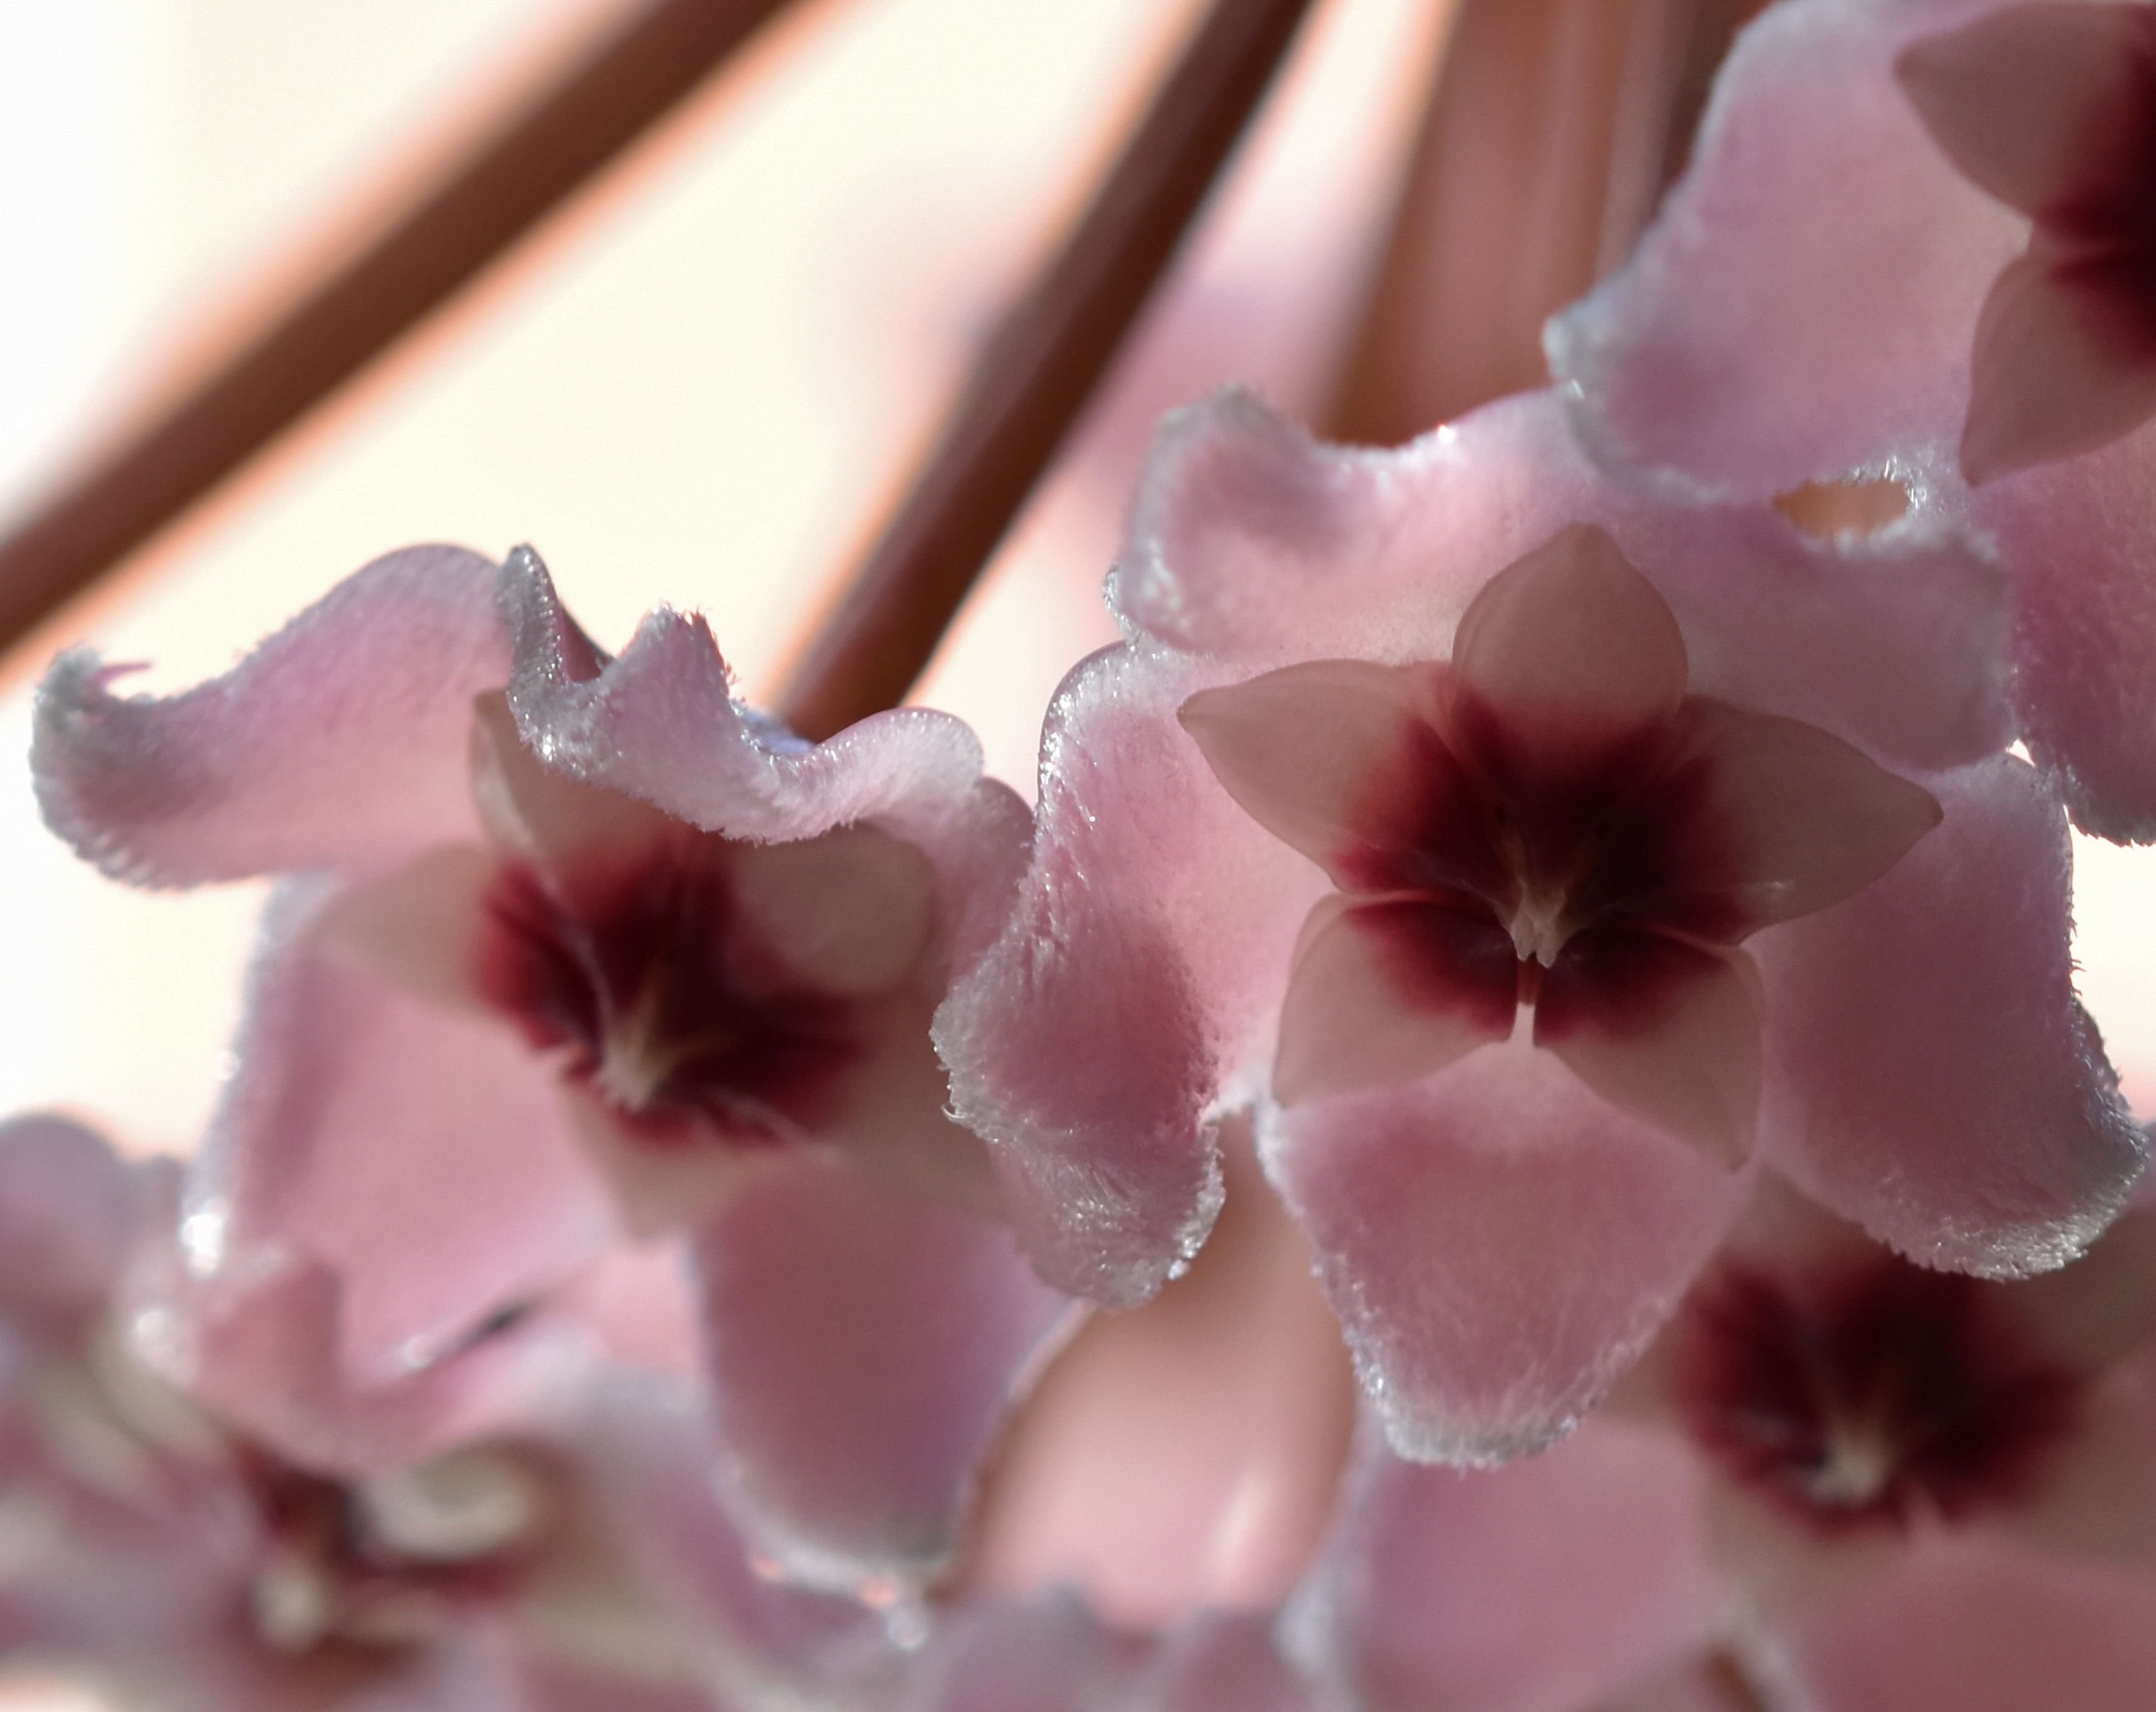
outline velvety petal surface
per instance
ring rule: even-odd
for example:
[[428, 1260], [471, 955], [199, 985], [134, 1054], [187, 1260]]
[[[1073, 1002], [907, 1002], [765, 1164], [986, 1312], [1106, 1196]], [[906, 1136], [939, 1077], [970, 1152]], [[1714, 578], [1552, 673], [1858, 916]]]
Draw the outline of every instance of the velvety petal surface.
[[326, 882], [295, 882], [277, 894], [264, 922], [231, 1080], [190, 1183], [183, 1237], [195, 1272], [240, 1287], [264, 1273], [313, 1261], [337, 1281], [337, 1358], [355, 1376], [377, 1380], [404, 1373], [451, 1348], [486, 1319], [559, 1282], [609, 1241], [613, 1220], [603, 1188], [577, 1149], [554, 1080], [507, 1027], [489, 1018], [452, 1013], [403, 992], [319, 938], [321, 918], [345, 894]]
[[346, 579], [219, 678], [167, 698], [116, 697], [107, 686], [120, 672], [84, 650], [62, 655], [39, 690], [32, 761], [40, 804], [49, 825], [106, 873], [141, 884], [183, 885], [299, 868], [388, 866], [434, 842], [476, 836], [463, 763], [473, 697], [507, 681], [510, 636], [494, 602], [495, 567], [463, 548], [423, 546], [389, 554]]
[[1466, 1712], [1532, 1712], [1589, 1705], [1666, 1657], [1707, 1640], [1720, 1614], [1717, 1578], [1704, 1553], [1699, 1472], [1682, 1447], [1665, 1435], [1596, 1420], [1542, 1456], [1495, 1470], [1455, 1471], [1402, 1463], [1371, 1437], [1350, 1477], [1336, 1529], [1291, 1619], [1291, 1632], [1366, 1712], [1418, 1712], [1437, 1705]]
[[2089, 831], [2121, 841], [2156, 840], [2156, 677], [2147, 663], [2156, 657], [2156, 437], [2140, 434], [2081, 457], [2043, 465], [1986, 486], [1967, 501], [1972, 519], [1994, 532], [2015, 570], [2015, 700], [2030, 754], [2057, 778], [2077, 822]]
[[2035, 770], [2009, 756], [1924, 780], [1945, 808], [1943, 822], [1881, 881], [1835, 908], [1771, 930], [1752, 942], [1765, 980], [1768, 1055], [1760, 1129], [1762, 1150], [1811, 1195], [1925, 1264], [1998, 1276], [2045, 1270], [2078, 1254], [2118, 1210], [2142, 1165], [2147, 1141], [2125, 1113], [2094, 1029], [2073, 995], [2069, 954], [2070, 855], [2063, 815]]
[[1476, 1052], [1423, 1082], [1270, 1114], [1262, 1139], [1268, 1170], [1311, 1239], [1323, 1286], [1343, 1321], [1365, 1385], [1395, 1450], [1414, 1460], [1496, 1462], [1550, 1443], [1580, 1416], [1644, 1347], [1738, 1208], [1741, 1182], [1656, 1128], [1609, 1106], [1553, 1055], [1517, 1041]]
[[2025, 245], [2029, 221], [1984, 193], [1936, 145], [1892, 70], [1903, 48], [1989, 9], [1987, 0], [1809, 0], [1771, 9], [1740, 37], [1719, 75], [1686, 171], [1625, 265], [1545, 331], [1553, 375], [1573, 398], [1577, 426], [1598, 457], [1622, 468], [1665, 468], [1714, 491], [1758, 497], [1880, 466], [1892, 455], [1950, 457], [1967, 411], [1969, 355], [1980, 306], [1994, 280]]
[[937, 1021], [937, 1044], [951, 1071], [953, 1110], [990, 1142], [1009, 1210], [1034, 1262], [1057, 1287], [1117, 1304], [1144, 1299], [1197, 1247], [1218, 1210], [1220, 1183], [1210, 1116], [1222, 1090], [1255, 1094], [1270, 1072], [1272, 1017], [1300, 924], [1327, 885], [1313, 865], [1262, 829], [1223, 789], [1174, 713], [1191, 695], [1236, 674], [1139, 644], [1106, 650], [1078, 666], [1058, 692], [1045, 735], [1036, 853], [1014, 914], [981, 966], [958, 979]]
[[2011, 597], [2008, 577], [1928, 490], [1917, 492], [1903, 521], [1875, 535], [1819, 541], [1763, 504], [1681, 506], [1600, 474], [1581, 452], [1556, 390], [1499, 401], [1393, 454], [1322, 446], [1246, 393], [1228, 393], [1171, 418], [1145, 470], [1110, 595], [1125, 626], [1182, 647], [1262, 666], [1344, 656], [1401, 663], [1446, 658], [1460, 614], [1488, 581], [1573, 524], [1596, 524], [1671, 604], [1691, 661], [1692, 691], [1821, 726], [1891, 764], [1950, 766], [1991, 753], [2013, 735], [2006, 697]]
[[977, 1469], [1007, 1406], [1071, 1309], [1067, 1299], [1040, 1283], [1005, 1228], [958, 1210], [870, 1184], [855, 1173], [806, 1163], [770, 1174], [745, 1190], [696, 1240], [714, 1407], [734, 1481], [765, 1551], [798, 1579], [850, 1591], [870, 1582], [925, 1578], [948, 1557]]

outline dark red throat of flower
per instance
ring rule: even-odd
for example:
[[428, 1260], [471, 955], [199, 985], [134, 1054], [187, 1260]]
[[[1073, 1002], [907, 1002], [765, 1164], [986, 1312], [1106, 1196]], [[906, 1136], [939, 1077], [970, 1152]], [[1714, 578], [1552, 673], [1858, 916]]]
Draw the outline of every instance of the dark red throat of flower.
[[664, 841], [634, 861], [593, 865], [564, 876], [544, 875], [524, 862], [504, 862], [490, 891], [478, 956], [477, 987], [488, 1001], [512, 1018], [535, 1048], [562, 1053], [566, 1070], [647, 1139], [661, 1143], [714, 1133], [738, 1145], [772, 1144], [798, 1128], [814, 1128], [839, 1077], [862, 1051], [852, 1002], [790, 985], [746, 921], [726, 871], [721, 840], [693, 834]]
[[1697, 1286], [1681, 1314], [1676, 1380], [1678, 1401], [1694, 1435], [1741, 1484], [1821, 1532], [1907, 1525], [1924, 1515], [1953, 1522], [2021, 1496], [2072, 1422], [2082, 1381], [2032, 1351], [1999, 1310], [1995, 1286], [1886, 1257], [1826, 1279], [1785, 1278], [1728, 1263]]

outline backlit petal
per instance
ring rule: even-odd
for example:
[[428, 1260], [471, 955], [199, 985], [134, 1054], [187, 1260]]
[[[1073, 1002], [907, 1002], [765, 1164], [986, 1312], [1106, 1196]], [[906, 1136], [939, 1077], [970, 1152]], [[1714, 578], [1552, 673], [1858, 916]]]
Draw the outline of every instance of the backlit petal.
[[1416, 1459], [1493, 1463], [1544, 1446], [1564, 1432], [1643, 1349], [1738, 1208], [1742, 1181], [1600, 1098], [1552, 1055], [1517, 1041], [1478, 1051], [1422, 1082], [1313, 1103], [1270, 1117], [1264, 1139], [1268, 1170], [1312, 1241], [1322, 1282], [1343, 1320], [1368, 1391], [1396, 1451]]
[[1590, 932], [1573, 938], [1545, 976], [1536, 1010], [1534, 1037], [1603, 1097], [1730, 1167], [1742, 1164], [1751, 1149], [1759, 1104], [1762, 1017], [1757, 973], [1744, 952], [1710, 950], [1659, 935]]
[[346, 579], [220, 677], [172, 697], [116, 697], [105, 686], [118, 671], [84, 650], [61, 656], [40, 690], [32, 762], [47, 822], [105, 872], [140, 883], [178, 886], [299, 868], [390, 866], [431, 844], [475, 835], [462, 758], [472, 697], [507, 679], [509, 641], [494, 600], [495, 567], [465, 549], [427, 546], [388, 554]]
[[554, 1082], [506, 1026], [448, 1010], [405, 994], [319, 941], [321, 915], [337, 888], [311, 882], [288, 884], [266, 918], [238, 1047], [238, 1063], [190, 1183], [189, 1245], [203, 1272], [244, 1278], [266, 1262], [315, 1258], [336, 1279], [338, 1292], [337, 1357], [357, 1376], [398, 1374], [454, 1344], [480, 1322], [563, 1278], [606, 1242], [610, 1225], [605, 1197], [570, 1137]]
[[1070, 1310], [1069, 1301], [1038, 1282], [1006, 1230], [960, 1211], [878, 1187], [852, 1174], [810, 1162], [769, 1174], [739, 1196], [697, 1239], [708, 1352], [718, 1427], [728, 1447], [731, 1468], [767, 1552], [797, 1577], [848, 1591], [879, 1577], [925, 1577], [949, 1555], [978, 1464], [1033, 1356]]
[[1518, 960], [1509, 936], [1495, 922], [1416, 898], [1364, 902], [1337, 894], [1319, 902], [1304, 926], [1285, 995], [1272, 1087], [1276, 1098], [1291, 1104], [1429, 1075], [1487, 1041], [1503, 1040], [1512, 1031], [1517, 1005]]
[[1221, 788], [1173, 713], [1196, 690], [1214, 686], [1232, 671], [1135, 644], [1105, 651], [1078, 666], [1057, 694], [1045, 737], [1039, 828], [1031, 870], [1001, 938], [978, 969], [956, 982], [935, 1029], [959, 1118], [989, 1140], [1009, 1213], [1044, 1277], [1070, 1292], [1128, 1306], [1150, 1295], [1200, 1242], [1219, 1204], [1219, 1175], [1209, 1113], [1224, 1082], [1254, 1094], [1270, 1070], [1274, 1017], [1299, 926], [1327, 884], [1306, 860], [1265, 831]]
[[2069, 954], [2070, 851], [2057, 801], [2027, 763], [2005, 757], [1924, 781], [1945, 807], [1944, 820], [1882, 879], [1836, 907], [1773, 929], [1753, 943], [1766, 984], [1768, 1057], [1760, 1125], [1763, 1147], [1809, 1194], [1909, 1257], [1928, 1264], [1991, 1275], [2014, 1275], [2055, 1267], [2080, 1252], [2110, 1221], [2142, 1167], [2147, 1141], [2125, 1113], [2093, 1028], [2073, 995]]
[[1544, 337], [1556, 379], [1574, 390], [1575, 419], [1594, 455], [1615, 467], [1671, 469], [1719, 493], [1758, 498], [1916, 455], [1948, 455], [1966, 414], [1969, 352], [1984, 293], [2025, 244], [2029, 222], [1979, 191], [1936, 147], [1892, 69], [1902, 47], [1991, 8], [1990, 0], [1918, 0], [1894, 5], [1818, 3], [1774, 8], [1743, 33], [1722, 66], [1686, 171], [1625, 265], [1550, 324]]
[[1366, 872], [1393, 865], [1424, 830], [1423, 804], [1444, 785], [1424, 773], [1457, 774], [1430, 723], [1436, 709], [1437, 679], [1429, 671], [1345, 660], [1309, 661], [1192, 696], [1177, 713], [1222, 785], [1260, 825], [1328, 870], [1337, 883], [1352, 886]]
[[1731, 838], [1733, 864], [1732, 902], [1754, 927], [1808, 914], [1845, 899], [1887, 871], [1941, 818], [1938, 803], [1925, 789], [1881, 768], [1846, 743], [1810, 724], [1701, 700], [1687, 710], [1691, 737], [1711, 758], [1711, 810]]
[[1487, 701], [1511, 739], [1564, 752], [1674, 715], [1687, 689], [1688, 666], [1683, 638], [1667, 603], [1601, 528], [1573, 525], [1498, 573], [1477, 595], [1460, 620], [1453, 650], [1453, 674], [1462, 689]]
[[737, 895], [747, 918], [793, 974], [819, 990], [852, 996], [878, 994], [893, 988], [921, 963], [935, 927], [935, 873], [920, 850], [870, 827], [854, 825], [798, 842], [742, 846], [731, 866]]

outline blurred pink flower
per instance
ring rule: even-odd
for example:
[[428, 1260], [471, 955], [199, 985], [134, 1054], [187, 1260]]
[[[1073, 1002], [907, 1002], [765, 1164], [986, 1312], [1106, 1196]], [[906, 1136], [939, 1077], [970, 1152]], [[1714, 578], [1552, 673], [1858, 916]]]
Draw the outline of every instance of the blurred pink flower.
[[727, 672], [701, 620], [657, 612], [619, 661], [603, 657], [559, 609], [542, 566], [526, 551], [500, 568], [454, 548], [413, 548], [368, 566], [215, 682], [167, 699], [116, 698], [94, 658], [64, 656], [42, 690], [33, 766], [50, 823], [110, 873], [155, 885], [286, 871], [265, 920], [234, 1077], [190, 1185], [166, 1318], [189, 1383], [258, 1424], [285, 1402], [346, 1422], [408, 1378], [448, 1386], [549, 1293], [630, 1236], [689, 1227], [701, 1344], [677, 1353], [709, 1370], [729, 1475], [764, 1547], [798, 1575], [839, 1585], [933, 1570], [1009, 1393], [1067, 1305], [1034, 1279], [1000, 1224], [980, 1143], [948, 1120], [927, 1023], [946, 980], [993, 932], [1026, 847], [1024, 805], [980, 775], [978, 746], [956, 720], [905, 710], [812, 746], [732, 701]]
[[[1398, 867], [1431, 845], [1411, 814], [1396, 827], [1353, 805], [1389, 733], [1432, 731], [1425, 686], [1489, 671], [1537, 687], [1535, 635], [1594, 682], [1650, 690], [1656, 718], [1794, 738], [1711, 819], [1748, 852], [1691, 900], [1672, 894], [1641, 918], [1704, 980], [1747, 957], [1759, 973], [1758, 1152], [1839, 1211], [1927, 1263], [1996, 1275], [2044, 1270], [2078, 1253], [2118, 1209], [2145, 1152], [2070, 983], [2067, 836], [2059, 805], [2028, 766], [2005, 755], [2005, 589], [1986, 558], [1929, 512], [1887, 539], [1819, 542], [1765, 506], [1678, 506], [1602, 476], [1577, 452], [1555, 395], [1507, 400], [1395, 454], [1321, 447], [1244, 395], [1171, 418], [1138, 495], [1110, 597], [1131, 639], [1079, 666], [1050, 711], [1034, 864], [1009, 928], [937, 1020], [959, 1114], [990, 1139], [1019, 1230], [1050, 1281], [1113, 1303], [1142, 1299], [1201, 1244], [1219, 1206], [1218, 1117], [1255, 1101], [1265, 1169], [1301, 1225], [1393, 1444], [1415, 1458], [1495, 1460], [1548, 1443], [1579, 1416], [1648, 1341], [1743, 1202], [1743, 1180], [1678, 1139], [1685, 1132], [1740, 1152], [1741, 1126], [1691, 1123], [1684, 1076], [1740, 1062], [1748, 1004], [1660, 1057], [1635, 1035], [1570, 1066], [1522, 1037], [1496, 1041], [1516, 1009], [1521, 897], [1508, 856], [1476, 884], [1427, 863], [1404, 898]], [[1326, 936], [1301, 933], [1356, 907], [1358, 890], [1409, 914], [1431, 895], [1469, 896], [1407, 959], [1364, 959], [1332, 1035], [1295, 1005]], [[1565, 580], [1585, 564], [1603, 589], [1652, 592], [1582, 604], [1576, 634], [1554, 616], [1482, 636], [1481, 623], [1545, 574]], [[1643, 584], [1594, 536], [1573, 536], [1541, 570], [1499, 577], [1574, 524], [1602, 530]], [[1434, 965], [1450, 971], [1426, 1022], [1400, 996]], [[1733, 912], [1716, 932], [1667, 930], [1711, 898]], [[1733, 1085], [1722, 1105], [1748, 1118], [1748, 1090]]]
[[[2128, 1706], [2156, 1694], [2156, 1656], [2144, 1638], [2156, 1602], [2156, 1213], [2143, 1197], [2076, 1263], [2041, 1278], [2005, 1283], [1920, 1269], [1884, 1249], [1768, 1175], [1751, 1207], [1610, 1407], [1627, 1421], [1657, 1423], [1694, 1453], [1707, 1482], [1702, 1508], [1722, 1564], [1823, 1706], [2023, 1706], [2047, 1670], [2060, 1676], [2059, 1704]], [[1861, 1690], [1861, 1653], [1898, 1686]], [[1932, 1607], [1897, 1639], [1887, 1611]], [[1998, 1616], [2025, 1596], [2043, 1620]], [[1961, 1615], [1935, 1603], [1949, 1586], [1968, 1604]], [[1989, 1658], [1990, 1683], [1953, 1654]]]
[[1726, 62], [1687, 172], [1623, 269], [1549, 324], [1545, 342], [1584, 442], [1604, 464], [1725, 498], [1763, 498], [1813, 483], [1887, 476], [1914, 497], [1919, 516], [1955, 519], [1987, 542], [2012, 579], [2014, 717], [2035, 760], [2056, 775], [2078, 822], [2121, 841], [2156, 836], [2156, 578], [2151, 575], [2156, 308], [2149, 296], [2151, 136], [2156, 136], [2156, 27], [2143, 4], [2000, 6], [1984, 0], [1786, 0], [1750, 28]]
[[723, 1631], [731, 1646], [724, 1675], [668, 1627], [676, 1612], [639, 1581], [613, 1468], [631, 1442], [640, 1478], [670, 1480], [670, 1504], [721, 1530], [699, 1416], [680, 1386], [622, 1386], [588, 1359], [547, 1406], [519, 1418], [498, 1413], [486, 1435], [362, 1468], [307, 1467], [233, 1428], [134, 1360], [116, 1291], [126, 1270], [166, 1238], [174, 1209], [169, 1170], [121, 1163], [97, 1136], [54, 1118], [0, 1123], [0, 1223], [11, 1242], [0, 1288], [0, 1493], [10, 1519], [10, 1551], [0, 1585], [0, 1632], [11, 1654], [49, 1658], [118, 1690], [130, 1704], [232, 1712], [248, 1708], [499, 1709], [499, 1712], [692, 1712], [711, 1705], [708, 1686], [863, 1660], [881, 1644], [855, 1607], [741, 1579], [728, 1601], [699, 1607], [697, 1632]]

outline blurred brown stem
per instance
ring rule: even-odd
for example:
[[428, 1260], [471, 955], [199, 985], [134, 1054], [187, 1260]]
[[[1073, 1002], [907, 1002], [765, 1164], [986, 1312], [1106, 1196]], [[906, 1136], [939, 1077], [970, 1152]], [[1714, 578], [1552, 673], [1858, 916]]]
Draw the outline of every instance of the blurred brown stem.
[[779, 705], [803, 734], [820, 738], [901, 700], [927, 665], [957, 609], [1050, 462], [1168, 264], [1293, 39], [1310, 0], [1217, 0], [1075, 228], [988, 345], [932, 454], [813, 642]]
[[1368, 444], [1395, 445], [1494, 398], [1544, 383], [1542, 322], [1624, 259], [1668, 181], [1681, 170], [1710, 80], [1736, 30], [1761, 0], [1460, 0], [1361, 321], [1322, 428], [1334, 437]]
[[134, 434], [75, 475], [0, 544], [0, 650], [100, 576], [326, 398], [501, 253], [682, 99], [789, 0], [646, 0], [582, 59], [444, 176], [374, 243], [278, 314], [229, 361]]

